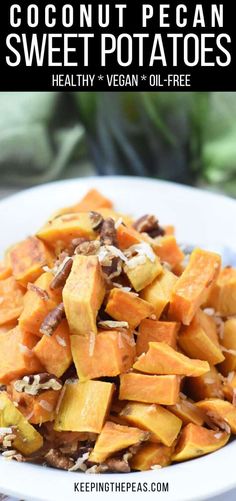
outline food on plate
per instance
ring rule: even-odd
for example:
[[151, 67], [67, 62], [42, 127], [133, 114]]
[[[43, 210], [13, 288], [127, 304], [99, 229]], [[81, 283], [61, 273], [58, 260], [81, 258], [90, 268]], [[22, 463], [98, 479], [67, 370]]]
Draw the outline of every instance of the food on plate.
[[91, 473], [140, 471], [153, 470], [210, 453], [224, 446], [236, 431], [236, 270], [230, 267], [222, 268], [220, 255], [197, 247], [189, 256], [178, 243], [171, 224], [161, 225], [154, 214], [145, 214], [137, 219], [116, 211], [111, 200], [93, 188], [75, 205], [56, 210], [36, 233], [8, 249], [0, 264], [0, 449], [4, 457], [21, 461], [29, 461], [67, 470]]

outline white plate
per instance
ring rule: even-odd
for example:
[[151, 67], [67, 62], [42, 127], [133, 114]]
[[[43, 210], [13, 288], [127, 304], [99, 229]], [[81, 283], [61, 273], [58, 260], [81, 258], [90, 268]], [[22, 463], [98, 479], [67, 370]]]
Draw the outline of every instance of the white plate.
[[[236, 217], [236, 202], [231, 199], [199, 190], [170, 183], [141, 178], [119, 177], [106, 177], [64, 181], [49, 184], [31, 189], [8, 198], [0, 203], [1, 237], [0, 252], [16, 241], [34, 232], [55, 209], [75, 203], [91, 187], [96, 187], [113, 200], [118, 210], [130, 213], [137, 216], [150, 212], [157, 214], [162, 224], [172, 224], [176, 226], [178, 241], [189, 242], [220, 251], [231, 249], [231, 258], [236, 250], [236, 233], [233, 228]], [[0, 459], [0, 491], [29, 501], [67, 501], [79, 499], [79, 496], [90, 500], [95, 497], [97, 501], [123, 498], [129, 499], [134, 496], [138, 499], [174, 501], [199, 501], [227, 491], [236, 487], [235, 465], [236, 451], [236, 441], [233, 441], [224, 448], [207, 456], [158, 470], [124, 475], [119, 474], [87, 475], [80, 473], [71, 473], [33, 465], [13, 462]], [[74, 492], [74, 482], [101, 483], [109, 483], [111, 490], [112, 482], [134, 483], [137, 491], [141, 483], [149, 482], [148, 488], [151, 488], [151, 482], [169, 483], [169, 492], [133, 492], [129, 490], [125, 492]]]

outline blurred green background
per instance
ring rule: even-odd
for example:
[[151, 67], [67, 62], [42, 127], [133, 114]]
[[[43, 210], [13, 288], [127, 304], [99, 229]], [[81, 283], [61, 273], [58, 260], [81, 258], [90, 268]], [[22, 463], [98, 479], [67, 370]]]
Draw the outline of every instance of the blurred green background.
[[236, 93], [101, 93], [0, 93], [0, 187], [21, 188], [56, 179], [96, 174], [105, 175], [118, 174], [151, 176], [188, 184], [202, 186], [236, 196]]

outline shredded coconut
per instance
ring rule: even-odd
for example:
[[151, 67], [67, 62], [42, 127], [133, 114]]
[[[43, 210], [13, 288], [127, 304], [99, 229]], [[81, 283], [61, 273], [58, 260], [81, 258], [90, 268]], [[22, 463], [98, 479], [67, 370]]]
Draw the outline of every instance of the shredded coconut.
[[52, 412], [53, 408], [52, 404], [51, 404], [45, 400], [40, 400], [39, 403], [40, 406], [45, 410], [49, 412]]
[[82, 456], [77, 459], [75, 463], [69, 470], [70, 471], [75, 471], [80, 470], [85, 471], [87, 470], [87, 466], [86, 466], [85, 462], [89, 457], [89, 453], [87, 452], [82, 455]]
[[222, 432], [217, 432], [219, 433], [215, 433], [214, 436], [217, 440], [218, 439], [222, 438]]
[[234, 377], [235, 373], [236, 372], [232, 371], [228, 373], [227, 378], [228, 382], [231, 383]]
[[101, 327], [109, 328], [114, 329], [122, 328], [127, 329], [129, 328], [129, 326], [128, 322], [124, 321], [112, 321], [108, 320], [106, 321], [99, 321], [98, 324]]
[[161, 469], [163, 467], [161, 465], [157, 464], [151, 466], [151, 470]]
[[32, 351], [25, 345], [21, 343], [19, 343], [19, 350], [26, 355], [32, 357], [33, 355]]
[[224, 352], [234, 355], [235, 357], [236, 355], [236, 350], [230, 349], [225, 348], [224, 346], [220, 346], [220, 347], [223, 353]]
[[57, 343], [63, 347], [66, 347], [67, 345], [65, 341], [61, 336], [57, 335], [55, 337], [57, 342], [59, 342]]
[[118, 219], [115, 224], [115, 229], [118, 229], [121, 224], [123, 223], [123, 219], [121, 217], [119, 218]]
[[91, 331], [89, 335], [89, 356], [92, 357], [94, 352], [95, 344], [96, 340], [96, 336], [94, 332]]
[[17, 454], [16, 450], [10, 450], [2, 452], [2, 456], [6, 458], [10, 458], [8, 459], [12, 458], [15, 454]]
[[8, 434], [12, 434], [12, 428], [10, 427], [0, 427], [0, 436], [3, 436]]

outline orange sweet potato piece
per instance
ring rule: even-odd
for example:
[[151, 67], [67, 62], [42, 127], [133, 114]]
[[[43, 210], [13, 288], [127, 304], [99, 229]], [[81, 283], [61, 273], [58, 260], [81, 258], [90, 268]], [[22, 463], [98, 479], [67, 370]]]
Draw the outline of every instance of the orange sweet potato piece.
[[223, 317], [224, 316], [236, 315], [236, 269], [231, 267], [226, 267], [220, 271], [219, 275], [216, 282], [210, 292], [209, 296], [207, 300], [207, 305], [214, 308], [216, 312], [220, 313]]
[[23, 392], [18, 392], [14, 387], [14, 382], [11, 382], [7, 389], [9, 395], [14, 403], [18, 404], [17, 407], [20, 412], [24, 415], [31, 424], [41, 424], [45, 422], [54, 420], [55, 416], [55, 411], [58, 400], [60, 395], [60, 391], [48, 390], [43, 391], [36, 395], [31, 395], [27, 393]]
[[141, 323], [139, 327], [139, 334], [137, 338], [136, 347], [136, 352], [139, 357], [143, 352], [147, 352], [149, 348], [149, 342], [153, 341], [162, 342], [169, 344], [172, 348], [176, 348], [176, 341], [177, 333], [179, 329], [179, 324], [176, 322], [167, 322], [148, 319], [144, 319]]
[[9, 261], [4, 260], [0, 262], [0, 281], [10, 277], [12, 273], [12, 269]]
[[98, 333], [95, 339], [87, 338], [83, 336], [71, 335], [71, 343], [72, 353], [78, 376], [81, 381], [102, 377], [111, 377], [116, 376], [123, 372], [126, 372], [133, 364], [135, 356], [135, 347], [130, 334], [116, 331], [105, 331]]
[[81, 212], [94, 211], [100, 208], [111, 208], [113, 207], [113, 203], [107, 198], [101, 194], [98, 190], [94, 189], [90, 189], [87, 193], [81, 200], [79, 203], [74, 206], [73, 207], [76, 213], [77, 212]]
[[228, 442], [230, 435], [225, 432], [216, 432], [194, 424], [190, 423], [184, 427], [182, 431], [175, 451], [172, 457], [172, 461], [182, 461], [193, 458], [201, 456], [212, 452], [224, 446]]
[[223, 398], [223, 386], [222, 381], [220, 375], [215, 366], [210, 366], [210, 371], [198, 377], [191, 377], [187, 379], [185, 383], [186, 385], [187, 391], [191, 396], [195, 400], [202, 400], [206, 398], [212, 398], [216, 397], [219, 398]]
[[26, 287], [28, 282], [34, 282], [43, 272], [43, 266], [46, 265], [50, 266], [53, 262], [53, 257], [42, 241], [35, 237], [28, 237], [27, 239], [19, 243], [12, 247], [9, 251], [9, 258], [11, 263], [13, 275], [18, 282], [22, 285]]
[[0, 325], [2, 325], [15, 320], [19, 317], [23, 309], [23, 304], [24, 290], [19, 286], [14, 277], [10, 277], [0, 281]]
[[207, 416], [217, 423], [219, 422], [227, 424], [231, 428], [231, 432], [236, 435], [236, 410], [235, 406], [231, 403], [227, 401], [217, 398], [213, 399], [206, 399], [202, 401], [195, 403], [201, 410], [205, 412]]
[[116, 452], [127, 448], [133, 445], [140, 443], [148, 438], [148, 433], [144, 431], [134, 427], [124, 426], [107, 421], [104, 426], [97, 440], [94, 448], [89, 457], [89, 461], [100, 463], [106, 460], [110, 456]]
[[143, 300], [136, 295], [131, 292], [128, 292], [117, 288], [113, 288], [109, 294], [108, 300], [105, 311], [114, 319], [120, 321], [124, 320], [128, 322], [130, 328], [135, 329], [140, 323], [144, 319], [150, 316], [154, 313], [154, 309], [152, 305], [146, 301]]
[[175, 226], [173, 225], [165, 225], [163, 226], [165, 233], [165, 235], [174, 235], [175, 233]]
[[0, 326], [0, 334], [5, 333], [11, 330], [16, 327], [18, 322], [17, 321], [16, 319], [15, 321], [9, 322]]
[[[155, 280], [156, 277], [162, 273], [162, 267], [160, 263], [159, 258], [153, 254], [154, 258], [152, 261], [148, 256], [143, 263], [138, 263], [133, 267], [129, 267], [131, 266], [125, 263], [124, 271], [128, 278], [134, 289], [138, 292], [143, 289], [144, 289]], [[152, 253], [151, 247], [150, 250]]]
[[168, 447], [162, 444], [157, 444], [148, 442], [140, 447], [136, 454], [131, 458], [130, 464], [132, 469], [141, 471], [145, 471], [149, 470], [156, 465], [163, 467], [170, 465], [173, 449], [172, 447]]
[[220, 269], [221, 259], [219, 255], [215, 253], [206, 251], [199, 249], [195, 249], [192, 253], [189, 262], [182, 275], [178, 279], [172, 291], [172, 295], [169, 310], [169, 318], [175, 320], [181, 321], [185, 325], [189, 325], [199, 307], [205, 300], [210, 288], [214, 283], [217, 278]]
[[203, 425], [204, 421], [204, 413], [192, 402], [187, 399], [181, 398], [177, 404], [169, 406], [168, 409], [172, 412], [182, 420], [184, 424], [193, 423], [197, 425]]
[[68, 325], [66, 320], [63, 320], [60, 324], [55, 331], [52, 336], [48, 336], [44, 335], [33, 349], [34, 353], [42, 365], [44, 366], [48, 373], [53, 374], [58, 377], [61, 377], [71, 364], [72, 360], [70, 335]]
[[125, 250], [133, 245], [138, 244], [143, 242], [143, 239], [139, 232], [137, 232], [134, 228], [125, 226], [122, 224], [120, 224], [117, 229], [117, 235], [118, 245], [121, 250]]
[[208, 362], [199, 360], [191, 359], [173, 349], [172, 347], [165, 343], [159, 342], [149, 342], [149, 349], [147, 353], [140, 356], [133, 366], [133, 368], [139, 371], [151, 374], [170, 374], [190, 376], [199, 376], [209, 371], [209, 366]]
[[39, 340], [36, 336], [23, 330], [19, 327], [17, 327], [6, 333], [1, 334], [0, 339], [0, 383], [6, 384], [15, 379], [20, 378], [26, 375], [42, 372], [42, 366], [31, 350]]
[[173, 405], [177, 403], [179, 397], [180, 385], [180, 377], [173, 375], [168, 375], [160, 376], [140, 374], [132, 372], [120, 375], [120, 383], [119, 398], [122, 400], [129, 400], [150, 403], [156, 403], [164, 405]]
[[219, 368], [222, 373], [227, 376], [229, 372], [236, 370], [236, 318], [230, 318], [225, 322], [224, 327], [224, 332], [223, 337], [221, 341], [222, 346], [229, 351], [224, 351], [225, 360], [220, 364]]
[[50, 289], [50, 284], [53, 278], [53, 273], [45, 272], [36, 280], [35, 285], [44, 291], [48, 294], [48, 299], [43, 299], [36, 291], [32, 290], [28, 290], [25, 295], [24, 300], [24, 307], [21, 315], [19, 319], [19, 323], [20, 327], [33, 333], [40, 337], [42, 336], [39, 331], [39, 329], [44, 319], [50, 311], [52, 311], [61, 301], [61, 293]]
[[145, 300], [149, 302], [153, 305], [157, 319], [159, 319], [164, 309], [168, 304], [171, 298], [171, 294], [174, 287], [177, 281], [177, 277], [170, 271], [163, 268], [162, 273], [153, 280], [152, 283], [142, 290], [141, 297]]
[[169, 263], [171, 267], [174, 267], [180, 263], [184, 258], [184, 254], [178, 245], [176, 239], [173, 235], [166, 235], [164, 236], [155, 238], [152, 245], [153, 249], [163, 263], [164, 262]]
[[223, 395], [220, 396], [220, 398], [224, 398], [223, 397], [233, 403], [235, 402], [236, 388], [236, 373], [234, 372], [230, 372], [227, 379], [226, 377], [223, 384]]

